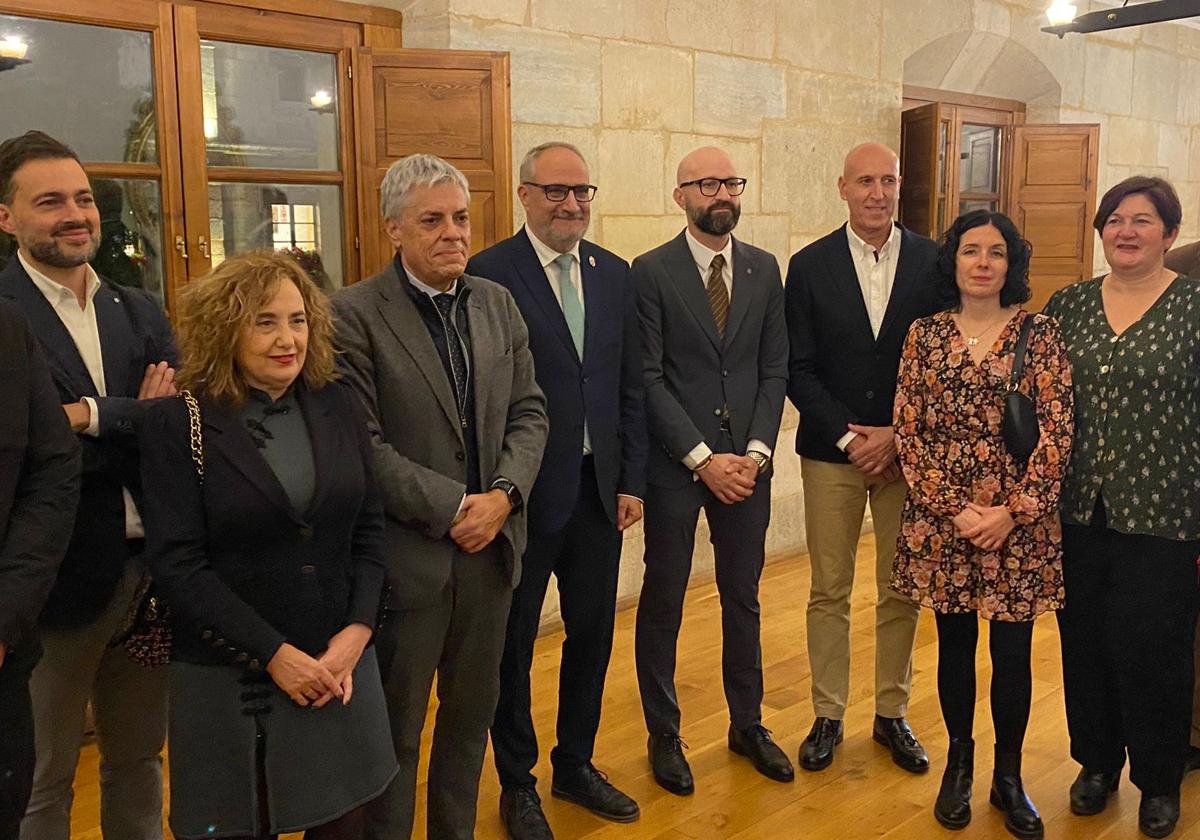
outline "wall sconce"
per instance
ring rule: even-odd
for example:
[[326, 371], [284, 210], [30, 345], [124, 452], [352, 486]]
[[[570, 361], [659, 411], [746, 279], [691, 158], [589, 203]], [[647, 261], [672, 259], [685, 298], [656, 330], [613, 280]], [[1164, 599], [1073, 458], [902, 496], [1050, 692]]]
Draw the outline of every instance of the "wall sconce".
[[[1124, 5], [1118, 8], [1097, 10], [1075, 17], [1073, 4], [1060, 0], [1054, 0], [1046, 14], [1052, 23], [1041, 30], [1061, 37], [1068, 33], [1075, 32], [1083, 34], [1124, 28], [1200, 16], [1200, 0], [1151, 0], [1131, 5]], [[1072, 10], [1071, 17], [1066, 17], [1068, 8]]]
[[329, 91], [325, 89], [318, 89], [310, 98], [310, 106], [309, 110], [319, 113], [334, 113], [333, 97]]
[[18, 66], [29, 63], [30, 60], [26, 58], [28, 44], [20, 36], [12, 35], [6, 35], [0, 42], [0, 71], [12, 69]]
[[1074, 21], [1077, 13], [1077, 6], [1073, 3], [1062, 0], [1054, 0], [1046, 11], [1046, 16], [1051, 26], [1060, 26]]

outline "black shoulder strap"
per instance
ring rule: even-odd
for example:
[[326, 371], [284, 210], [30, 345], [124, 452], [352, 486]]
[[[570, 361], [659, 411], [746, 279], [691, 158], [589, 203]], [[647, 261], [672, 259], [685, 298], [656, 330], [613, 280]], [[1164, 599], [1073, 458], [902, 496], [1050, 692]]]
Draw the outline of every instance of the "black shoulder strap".
[[1033, 313], [1027, 312], [1023, 320], [1014, 352], [1013, 364], [1009, 391], [1017, 390], [1024, 370], [1027, 345], [1035, 317]]

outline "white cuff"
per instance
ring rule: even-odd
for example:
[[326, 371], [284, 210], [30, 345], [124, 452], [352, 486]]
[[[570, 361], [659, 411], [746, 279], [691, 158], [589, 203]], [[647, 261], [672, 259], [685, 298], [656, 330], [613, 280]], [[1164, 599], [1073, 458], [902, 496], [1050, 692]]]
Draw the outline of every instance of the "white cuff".
[[694, 470], [707, 458], [713, 454], [711, 449], [705, 442], [701, 441], [682, 459], [682, 463], [690, 470]]
[[618, 493], [618, 498], [627, 498], [635, 500], [640, 503], [644, 504], [644, 500], [642, 498], [629, 494]]
[[747, 445], [747, 454], [751, 451], [756, 451], [771, 459], [772, 457], [772, 448], [760, 440], [756, 439], [751, 439]]
[[848, 445], [854, 438], [858, 436], [858, 433], [854, 432], [848, 432], [840, 438], [836, 443], [837, 448], [842, 451], [845, 452]]
[[94, 398], [84, 396], [80, 401], [88, 406], [89, 410], [89, 423], [82, 433], [93, 437], [98, 437], [99, 433], [99, 417], [98, 406]]

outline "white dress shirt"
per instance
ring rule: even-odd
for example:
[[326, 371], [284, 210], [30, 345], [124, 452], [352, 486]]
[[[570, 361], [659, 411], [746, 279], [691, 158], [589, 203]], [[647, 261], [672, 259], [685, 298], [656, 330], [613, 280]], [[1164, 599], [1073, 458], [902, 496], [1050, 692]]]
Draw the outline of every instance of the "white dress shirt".
[[[719, 251], [714, 251], [698, 241], [691, 233], [690, 229], [685, 229], [685, 240], [697, 267], [702, 287], [706, 289], [712, 260], [719, 254], [724, 257], [722, 276], [731, 304], [733, 297], [733, 259], [732, 236], [727, 237], [724, 247]], [[708, 457], [713, 454], [710, 447], [702, 441], [682, 458], [682, 462], [689, 470], [693, 470]], [[769, 459], [772, 455], [772, 449], [762, 441], [752, 438], [747, 444], [747, 451], [758, 451]]]
[[[901, 242], [900, 227], [893, 225], [888, 239], [879, 250], [859, 237], [848, 223], [846, 229], [849, 248], [873, 334], [877, 338], [884, 319], [895, 279]], [[835, 443], [844, 452], [846, 447], [856, 436], [856, 432], [848, 432]]]
[[[81, 307], [73, 291], [49, 278], [31, 265], [19, 248], [18, 258], [23, 268], [58, 316], [75, 344], [98, 395], [105, 398], [107, 394], [99, 331], [94, 303], [94, 299], [101, 286], [98, 276], [90, 265], [86, 265], [87, 277], [84, 303]], [[141, 518], [129, 490], [123, 487], [126, 527], [126, 537], [130, 539], [144, 537], [144, 530]], [[89, 407], [89, 424], [83, 433], [96, 438], [99, 433], [99, 408], [95, 399], [85, 396], [80, 399]]]

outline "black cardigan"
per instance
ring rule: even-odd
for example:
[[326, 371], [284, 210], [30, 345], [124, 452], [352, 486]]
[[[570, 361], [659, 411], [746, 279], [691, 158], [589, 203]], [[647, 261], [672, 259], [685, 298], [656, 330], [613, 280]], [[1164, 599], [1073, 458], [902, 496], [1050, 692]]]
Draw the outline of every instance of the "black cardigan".
[[312, 392], [297, 382], [296, 395], [309, 427], [316, 470], [316, 489], [309, 510], [296, 513], [235, 410], [200, 397], [203, 422], [204, 479], [201, 487], [192, 459], [187, 408], [182, 399], [165, 400], [151, 410], [142, 426], [141, 443], [148, 558], [153, 575], [174, 614], [173, 659], [200, 664], [238, 664], [258, 671], [285, 641], [315, 657], [324, 651], [330, 638], [350, 623], [375, 625], [386, 573], [383, 558], [383, 517], [381, 500], [371, 474], [369, 443], [364, 419], [356, 403], [339, 383]]

